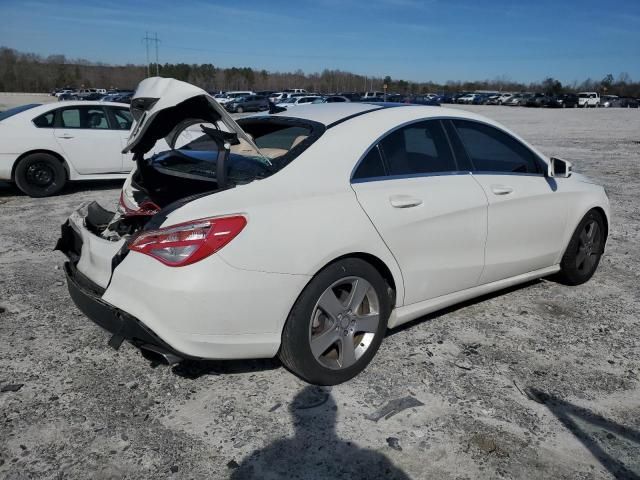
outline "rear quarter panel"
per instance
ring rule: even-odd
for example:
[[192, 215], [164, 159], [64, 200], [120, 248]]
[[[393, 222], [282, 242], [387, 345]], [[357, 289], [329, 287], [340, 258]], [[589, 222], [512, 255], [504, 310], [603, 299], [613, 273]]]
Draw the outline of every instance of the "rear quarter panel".
[[339, 142], [335, 131], [329, 130], [321, 138], [288, 166], [271, 177], [208, 196], [190, 203], [170, 214], [164, 226], [205, 217], [238, 213], [246, 215], [248, 219], [247, 225], [240, 235], [218, 253], [230, 265], [241, 269], [276, 273], [313, 275], [336, 258], [353, 253], [364, 253], [372, 255], [384, 262], [393, 275], [399, 300], [404, 296], [402, 277], [395, 259], [360, 206], [350, 185], [350, 172], [365, 147]]

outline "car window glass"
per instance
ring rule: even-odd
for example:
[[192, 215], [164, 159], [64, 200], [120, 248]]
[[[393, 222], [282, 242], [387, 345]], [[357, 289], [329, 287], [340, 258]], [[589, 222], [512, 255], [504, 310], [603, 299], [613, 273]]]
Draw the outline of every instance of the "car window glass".
[[105, 129], [109, 128], [106, 116], [104, 111], [100, 108], [88, 108], [81, 110], [81, 124], [82, 128], [95, 129]]
[[439, 121], [427, 121], [414, 124], [398, 129], [391, 133], [380, 142], [388, 165], [390, 175], [401, 175], [455, 171], [457, 169], [446, 138]]
[[125, 130], [129, 130], [133, 122], [132, 116], [129, 110], [125, 109], [113, 109], [114, 116], [116, 120], [118, 129]]
[[382, 160], [377, 146], [374, 146], [361, 161], [353, 175], [353, 179], [361, 179], [379, 177], [385, 176], [385, 172]]
[[474, 122], [462, 120], [453, 120], [454, 124], [467, 153], [477, 171], [486, 172], [515, 173], [539, 173], [533, 152], [511, 136], [491, 126]]
[[309, 129], [302, 127], [289, 127], [254, 136], [254, 141], [259, 149], [267, 149], [271, 148], [287, 150], [287, 151], [308, 137], [311, 133]]
[[78, 108], [68, 108], [61, 111], [61, 124], [62, 128], [102, 129], [106, 129], [109, 128], [105, 113], [102, 108], [96, 107], [80, 107]]
[[32, 121], [37, 127], [42, 128], [49, 128], [53, 127], [55, 115], [55, 112], [52, 111], [39, 116]]
[[80, 128], [80, 109], [64, 109], [61, 113], [61, 119], [62, 127], [67, 128]]

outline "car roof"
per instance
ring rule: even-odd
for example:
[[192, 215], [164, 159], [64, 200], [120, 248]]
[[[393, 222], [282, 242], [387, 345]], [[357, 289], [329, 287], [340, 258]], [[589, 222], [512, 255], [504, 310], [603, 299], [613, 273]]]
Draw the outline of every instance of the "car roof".
[[385, 102], [346, 102], [342, 103], [329, 103], [302, 105], [270, 116], [296, 118], [318, 122], [326, 126], [339, 123], [353, 117], [363, 116], [384, 109], [402, 110], [408, 121], [418, 118], [441, 117], [450, 117], [476, 119], [480, 116], [463, 110], [445, 108], [438, 106], [431, 106]]
[[42, 114], [55, 109], [78, 106], [105, 106], [105, 104], [109, 104], [111, 106], [121, 106], [128, 109], [131, 106], [125, 103], [115, 102], [85, 101], [65, 101], [61, 102], [53, 102], [41, 104], [33, 108], [26, 110], [15, 115], [9, 118], [14, 119], [26, 117], [27, 118], [34, 118]]

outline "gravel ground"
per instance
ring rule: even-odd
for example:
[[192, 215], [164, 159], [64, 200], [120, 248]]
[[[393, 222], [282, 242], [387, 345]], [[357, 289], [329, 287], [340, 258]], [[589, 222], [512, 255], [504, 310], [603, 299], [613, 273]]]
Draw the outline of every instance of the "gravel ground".
[[111, 208], [117, 200], [119, 183], [78, 184], [51, 199], [29, 199], [7, 184], [0, 191], [0, 478], [23, 478], [256, 478], [441, 479], [548, 478], [561, 479], [640, 478], [640, 242], [640, 110], [546, 110], [498, 107], [466, 107], [501, 121], [544, 151], [572, 160], [576, 169], [604, 183], [611, 198], [613, 218], [607, 252], [594, 278], [584, 286], [566, 287], [547, 280], [532, 282], [422, 319], [389, 334], [372, 364], [356, 379], [331, 389], [307, 386], [272, 360], [188, 364], [171, 368], [151, 362], [126, 343], [117, 353], [107, 346], [107, 335], [80, 314], [69, 299], [62, 270], [64, 256], [52, 250], [64, 219], [82, 202], [94, 199]]
[[47, 94], [14, 93], [0, 92], [0, 112], [17, 106], [33, 103], [47, 103], [56, 102], [58, 98]]

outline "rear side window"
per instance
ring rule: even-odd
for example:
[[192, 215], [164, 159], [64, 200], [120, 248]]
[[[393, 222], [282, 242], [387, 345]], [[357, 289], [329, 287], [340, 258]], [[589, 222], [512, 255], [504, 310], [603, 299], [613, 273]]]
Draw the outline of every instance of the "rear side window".
[[105, 113], [103, 109], [99, 107], [80, 107], [74, 108], [63, 109], [61, 112], [61, 128], [67, 128], [96, 129], [108, 129], [109, 127]]
[[54, 125], [55, 112], [51, 111], [37, 117], [32, 122], [39, 128], [52, 128]]
[[467, 153], [476, 171], [483, 172], [535, 174], [540, 172], [534, 153], [513, 137], [491, 126], [475, 122], [463, 120], [453, 120], [454, 124]]
[[385, 171], [384, 167], [378, 146], [376, 145], [370, 150], [360, 163], [352, 177], [354, 180], [379, 177], [385, 176]]
[[133, 122], [133, 118], [129, 110], [123, 109], [117, 108], [119, 109], [111, 109], [115, 118], [116, 124], [117, 129], [124, 130], [129, 130], [131, 127]]
[[391, 133], [380, 142], [390, 175], [400, 175], [423, 174], [457, 171], [457, 169], [447, 139], [439, 121], [426, 121], [414, 124], [398, 129]]

